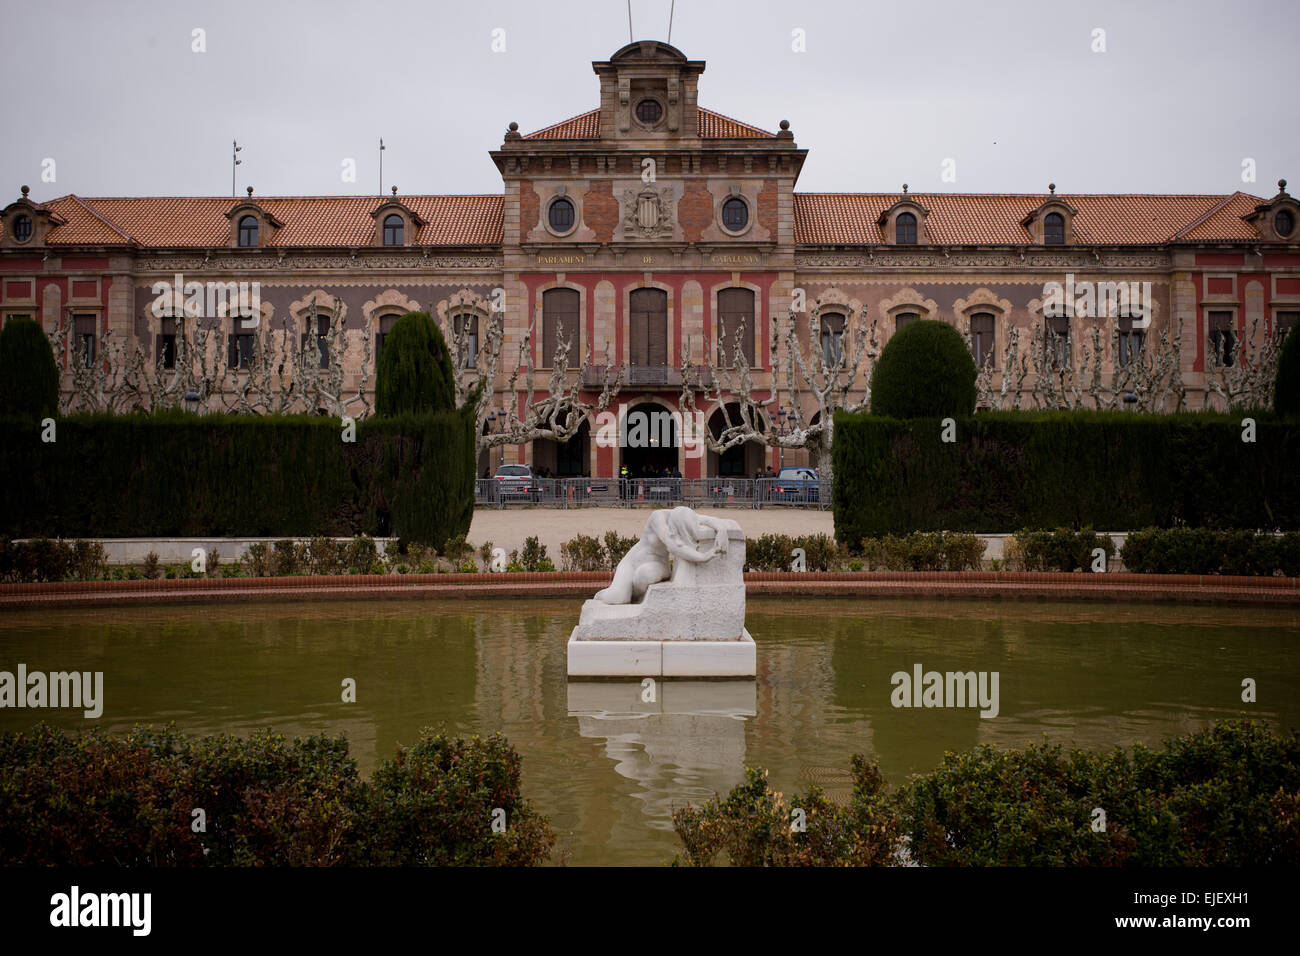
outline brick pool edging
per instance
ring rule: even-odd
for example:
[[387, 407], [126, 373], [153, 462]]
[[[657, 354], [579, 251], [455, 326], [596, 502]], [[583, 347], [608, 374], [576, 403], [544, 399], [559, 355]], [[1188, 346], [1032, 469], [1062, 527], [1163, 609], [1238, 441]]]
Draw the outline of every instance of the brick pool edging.
[[[1120, 602], [1209, 603], [1300, 607], [1300, 578], [1162, 574], [961, 571], [954, 572], [746, 572], [747, 594], [824, 597], [937, 598], [1067, 600]], [[52, 606], [81, 607], [204, 602], [215, 600], [298, 600], [418, 597], [436, 599], [535, 597], [587, 598], [611, 578], [608, 572], [522, 572], [517, 573], [361, 575], [29, 583], [0, 583], [0, 610]]]

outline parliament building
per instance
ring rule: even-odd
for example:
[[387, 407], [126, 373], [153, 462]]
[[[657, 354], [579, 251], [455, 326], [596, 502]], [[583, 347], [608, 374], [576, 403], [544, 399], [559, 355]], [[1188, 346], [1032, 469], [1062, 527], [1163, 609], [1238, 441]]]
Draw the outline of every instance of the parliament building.
[[[413, 309], [464, 324], [473, 349], [504, 289], [505, 339], [493, 398], [497, 408], [524, 398], [509, 391], [509, 361], [531, 325], [532, 359], [544, 382], [561, 335], [575, 343], [571, 376], [579, 376], [578, 352], [629, 367], [618, 401], [631, 408], [679, 409], [682, 355], [707, 372], [738, 327], [756, 391], [776, 428], [785, 397], [772, 367], [773, 323], [801, 301], [804, 332], [816, 301], [824, 340], [865, 309], [883, 344], [901, 324], [920, 318], [946, 320], [967, 335], [978, 362], [996, 373], [1012, 329], [1028, 336], [1046, 326], [1066, 341], [1091, 335], [1092, 324], [1121, 323], [1118, 336], [1106, 327], [1107, 362], [1126, 362], [1159, 332], [1179, 331], [1183, 379], [1191, 407], [1201, 408], [1209, 352], [1227, 351], [1254, 327], [1275, 337], [1300, 315], [1300, 206], [1280, 182], [1276, 195], [1137, 195], [912, 193], [803, 193], [795, 190], [806, 155], [784, 119], [774, 131], [711, 111], [698, 98], [704, 65], [663, 42], [638, 41], [593, 66], [600, 89], [594, 108], [529, 134], [512, 123], [491, 156], [503, 181], [498, 194], [301, 197], [95, 197], [17, 198], [0, 212], [0, 319], [29, 315], [51, 332], [66, 327], [63, 363], [95, 361], [96, 343], [108, 333], [135, 338], [147, 356], [165, 363], [178, 318], [157, 318], [155, 285], [178, 276], [204, 283], [259, 283], [261, 315], [273, 326], [314, 334], [325, 313], [339, 316], [346, 333], [345, 389], [374, 389], [374, 354], [395, 318]], [[560, 475], [613, 475], [622, 464], [678, 468], [684, 475], [747, 474], [780, 461], [756, 443], [719, 456], [689, 457], [678, 448], [603, 448], [586, 429], [565, 445], [543, 440], [508, 447], [478, 469], [519, 460]], [[1126, 317], [1057, 316], [1045, 301], [1044, 287], [1071, 282], [1122, 283], [1149, 290], [1149, 326]], [[204, 315], [226, 342], [224, 382], [253, 372], [237, 316]], [[718, 401], [701, 397], [700, 408], [713, 425]], [[588, 368], [584, 385], [596, 389], [599, 369]]]

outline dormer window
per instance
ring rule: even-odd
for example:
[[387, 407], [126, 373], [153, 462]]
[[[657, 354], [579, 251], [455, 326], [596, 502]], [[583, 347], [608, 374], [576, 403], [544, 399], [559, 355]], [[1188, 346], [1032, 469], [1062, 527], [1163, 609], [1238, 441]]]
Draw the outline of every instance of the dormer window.
[[399, 246], [404, 245], [404, 232], [405, 224], [403, 218], [396, 213], [386, 216], [383, 222], [383, 246]]
[[252, 215], [245, 215], [238, 221], [238, 237], [237, 241], [239, 247], [256, 247], [258, 243], [259, 224], [256, 217]]
[[33, 226], [31, 217], [25, 214], [21, 214], [14, 219], [13, 234], [16, 241], [21, 242], [26, 242], [31, 238], [33, 230]]
[[1065, 245], [1065, 219], [1061, 214], [1053, 212], [1044, 217], [1044, 245]]
[[1295, 223], [1294, 214], [1289, 210], [1285, 209], [1277, 212], [1274, 218], [1274, 230], [1279, 237], [1286, 238], [1290, 237], [1294, 230]]
[[917, 244], [917, 221], [915, 215], [905, 212], [897, 216], [895, 224], [897, 244]]

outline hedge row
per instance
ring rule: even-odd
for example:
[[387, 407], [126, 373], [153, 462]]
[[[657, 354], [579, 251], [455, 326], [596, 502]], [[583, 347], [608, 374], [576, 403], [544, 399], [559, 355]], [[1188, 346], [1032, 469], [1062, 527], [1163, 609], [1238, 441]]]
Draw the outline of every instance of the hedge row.
[[139, 728], [121, 738], [98, 731], [72, 736], [43, 724], [25, 732], [0, 734], [0, 866], [73, 866], [156, 867], [179, 866], [532, 865], [547, 861], [556, 835], [521, 796], [521, 758], [501, 736], [457, 738], [425, 731], [416, 745], [401, 749], [366, 781], [360, 779], [345, 737], [318, 736], [288, 741], [265, 730], [245, 739], [231, 736], [193, 738], [169, 729]]
[[[921, 864], [927, 866], [1247, 866], [1300, 864], [1300, 734], [1277, 734], [1248, 721], [1231, 721], [1168, 741], [1158, 752], [1141, 745], [1099, 753], [1044, 744], [1003, 751], [986, 744], [963, 753], [948, 753], [938, 769], [890, 792], [875, 763], [857, 755], [852, 758], [853, 794], [847, 806], [833, 804], [816, 786], [786, 801], [768, 786], [766, 772], [748, 768], [746, 782], [707, 804], [674, 811], [673, 824], [689, 865], [706, 865], [722, 859], [744, 866]], [[793, 809], [803, 810], [803, 830], [791, 825]], [[1105, 829], [1096, 828], [1098, 807], [1105, 813]]]
[[955, 442], [944, 442], [941, 420], [898, 420], [859, 414], [837, 413], [834, 446], [834, 514], [837, 539], [854, 547], [865, 537], [930, 529], [1006, 534], [1022, 528], [1040, 529], [1093, 527], [1114, 530], [1182, 525], [1213, 528], [1300, 529], [1300, 423], [1256, 416], [1253, 442], [1243, 442], [1242, 417], [1222, 414], [1141, 415], [1119, 412], [989, 412], [955, 420]]
[[1254, 533], [1249, 531], [1182, 528], [1160, 529], [1152, 528], [1130, 533], [1120, 554], [1127, 571], [1143, 573], [1169, 573], [1214, 574], [1300, 577], [1300, 532], [1289, 532], [1279, 535]]
[[473, 506], [475, 450], [472, 415], [460, 412], [363, 419], [355, 425], [355, 442], [344, 441], [340, 421], [316, 416], [198, 416], [182, 413], [76, 416], [58, 420], [54, 442], [43, 442], [39, 425], [9, 418], [0, 422], [0, 484], [5, 490], [0, 508], [0, 536], [12, 538], [45, 536], [71, 538], [245, 536], [398, 536], [440, 548], [446, 540], [468, 532]]

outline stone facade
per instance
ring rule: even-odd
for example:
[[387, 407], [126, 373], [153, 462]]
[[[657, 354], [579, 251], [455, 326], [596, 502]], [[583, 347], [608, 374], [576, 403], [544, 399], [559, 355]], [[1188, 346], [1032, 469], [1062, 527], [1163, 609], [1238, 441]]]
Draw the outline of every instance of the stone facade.
[[[481, 344], [494, 297], [505, 296], [504, 360], [528, 338], [535, 366], [545, 368], [543, 325], [547, 291], [570, 288], [579, 294], [579, 352], [625, 364], [664, 347], [663, 365], [639, 370], [619, 401], [676, 410], [681, 389], [671, 374], [685, 356], [702, 367], [717, 364], [721, 295], [737, 288], [752, 294], [752, 314], [743, 315], [753, 345], [755, 394], [770, 413], [791, 400], [772, 369], [775, 324], [802, 298], [796, 325], [807, 339], [811, 309], [874, 321], [881, 346], [909, 316], [948, 321], [965, 333], [991, 317], [991, 372], [995, 383], [1013, 329], [1029, 340], [1048, 320], [1045, 290], [1050, 283], [1150, 283], [1149, 340], [1180, 331], [1187, 405], [1201, 408], [1216, 330], [1226, 321], [1237, 338], [1272, 336], [1300, 312], [1300, 248], [1294, 226], [1300, 207], [1281, 185], [1272, 200], [1254, 196], [1103, 196], [1027, 195], [801, 194], [794, 190], [805, 158], [785, 120], [775, 134], [708, 111], [697, 102], [703, 64], [660, 42], [632, 43], [595, 67], [600, 108], [526, 136], [513, 123], [492, 158], [503, 180], [500, 196], [341, 197], [310, 200], [267, 198], [170, 200], [63, 197], [38, 204], [25, 194], [0, 212], [0, 317], [37, 317], [51, 333], [66, 326], [64, 366], [73, 364], [79, 335], [112, 336], [136, 343], [152, 361], [163, 330], [153, 306], [159, 282], [259, 283], [262, 316], [277, 334], [308, 335], [313, 314], [337, 312], [342, 325], [344, 392], [373, 395], [374, 352], [385, 321], [416, 308], [448, 320], [466, 308], [478, 315]], [[587, 433], [567, 451], [545, 441], [509, 448], [479, 465], [525, 460], [558, 473], [615, 474], [624, 450], [599, 448]], [[1071, 340], [1084, 343], [1095, 325], [1103, 330], [1103, 372], [1114, 370], [1114, 316], [1070, 318]], [[725, 465], [735, 473], [806, 460], [753, 446]], [[686, 477], [716, 473], [723, 464], [714, 454], [674, 462]], [[230, 312], [197, 317], [219, 339], [236, 333]], [[498, 408], [523, 397], [507, 394], [508, 367], [493, 382]], [[402, 241], [385, 245], [384, 223], [400, 219]], [[238, 390], [242, 371], [234, 368], [217, 387]], [[240, 245], [245, 219], [256, 225], [255, 242]], [[662, 317], [646, 318], [646, 302], [664, 303]]]

